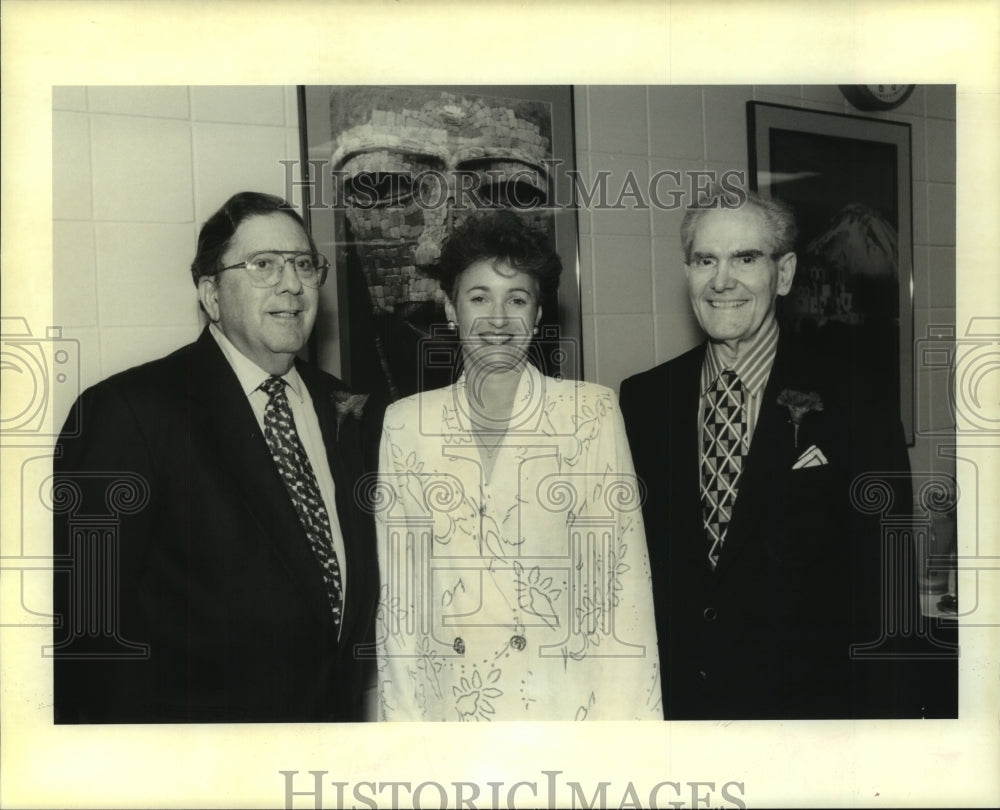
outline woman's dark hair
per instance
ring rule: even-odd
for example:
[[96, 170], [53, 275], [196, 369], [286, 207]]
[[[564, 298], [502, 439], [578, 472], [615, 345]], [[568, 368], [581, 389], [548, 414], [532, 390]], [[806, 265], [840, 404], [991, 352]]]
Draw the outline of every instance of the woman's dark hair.
[[492, 260], [509, 264], [514, 269], [533, 277], [538, 283], [542, 303], [555, 296], [562, 267], [560, 257], [550, 246], [546, 236], [532, 229], [524, 219], [509, 209], [472, 213], [449, 235], [443, 246], [440, 259], [435, 267], [428, 270], [428, 274], [437, 279], [443, 291], [450, 300], [454, 300], [454, 288], [457, 277], [472, 264], [482, 260]]
[[288, 202], [277, 196], [256, 192], [244, 191], [234, 195], [205, 222], [199, 234], [196, 255], [191, 266], [192, 277], [197, 287], [201, 277], [215, 275], [221, 267], [221, 258], [228, 248], [235, 232], [244, 221], [255, 216], [282, 213], [294, 219], [305, 230], [312, 252], [316, 251], [315, 245], [300, 215]]

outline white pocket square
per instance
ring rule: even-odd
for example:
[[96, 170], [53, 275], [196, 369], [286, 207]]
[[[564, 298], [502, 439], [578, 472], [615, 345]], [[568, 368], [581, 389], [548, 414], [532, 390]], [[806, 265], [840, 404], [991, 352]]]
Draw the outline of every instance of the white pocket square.
[[827, 465], [828, 461], [822, 452], [816, 445], [812, 445], [802, 453], [794, 464], [792, 468], [794, 470], [811, 467]]

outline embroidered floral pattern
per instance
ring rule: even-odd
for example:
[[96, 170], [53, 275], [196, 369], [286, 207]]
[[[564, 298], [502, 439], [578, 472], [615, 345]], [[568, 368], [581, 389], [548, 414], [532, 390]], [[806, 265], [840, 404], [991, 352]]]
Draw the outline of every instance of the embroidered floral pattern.
[[484, 680], [479, 670], [475, 669], [471, 678], [462, 677], [457, 685], [452, 688], [453, 694], [456, 698], [455, 707], [459, 720], [463, 721], [478, 720], [492, 720], [495, 713], [493, 700], [503, 695], [503, 691], [493, 685], [500, 679], [501, 669], [491, 669]]
[[534, 566], [525, 574], [523, 567], [519, 562], [515, 561], [513, 565], [516, 577], [516, 584], [519, 607], [526, 612], [541, 619], [550, 627], [555, 628], [559, 626], [559, 619], [556, 607], [557, 602], [562, 592], [561, 588], [555, 587], [553, 577], [549, 576], [543, 577], [539, 566]]
[[[523, 409], [531, 428], [508, 432], [488, 479], [461, 405], [462, 384], [398, 402], [386, 414], [379, 473], [397, 495], [392, 516], [376, 515], [386, 604], [408, 620], [391, 623], [392, 631], [379, 640], [381, 706], [384, 719], [466, 720], [655, 719], [661, 717], [651, 591], [641, 514], [610, 497], [616, 483], [634, 480], [624, 428], [611, 391], [576, 381], [557, 382], [532, 371], [530, 385], [521, 384], [535, 398]], [[462, 496], [441, 506], [428, 493], [444, 476], [458, 482]], [[622, 686], [656, 683], [654, 691]], [[521, 390], [515, 402], [528, 402]]]

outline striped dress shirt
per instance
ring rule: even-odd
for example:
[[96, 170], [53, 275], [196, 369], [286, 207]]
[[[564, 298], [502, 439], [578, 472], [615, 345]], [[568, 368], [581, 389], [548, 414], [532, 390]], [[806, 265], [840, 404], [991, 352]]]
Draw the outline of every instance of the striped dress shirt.
[[700, 384], [699, 429], [699, 447], [704, 448], [705, 432], [704, 419], [708, 395], [720, 374], [729, 368], [736, 373], [743, 387], [747, 429], [743, 437], [743, 455], [748, 452], [761, 407], [763, 394], [775, 358], [779, 329], [776, 321], [772, 319], [771, 323], [754, 337], [748, 349], [733, 363], [726, 362], [723, 345], [709, 341], [702, 366]]

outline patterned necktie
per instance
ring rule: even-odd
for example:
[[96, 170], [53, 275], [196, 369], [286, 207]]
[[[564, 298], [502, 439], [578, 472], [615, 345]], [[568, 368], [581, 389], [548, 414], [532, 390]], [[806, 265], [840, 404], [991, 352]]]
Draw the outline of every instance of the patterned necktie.
[[717, 379], [715, 384], [708, 393], [705, 412], [701, 466], [701, 494], [703, 510], [703, 521], [709, 541], [708, 558], [713, 571], [717, 564], [720, 550], [724, 542], [737, 493], [746, 433], [746, 414], [743, 405], [743, 388], [735, 372], [726, 369]]
[[271, 376], [259, 387], [270, 397], [264, 413], [264, 432], [268, 446], [319, 564], [327, 590], [335, 625], [340, 626], [342, 607], [342, 589], [340, 569], [333, 542], [328, 514], [321, 496], [316, 477], [297, 432], [285, 390], [285, 382], [280, 377]]

